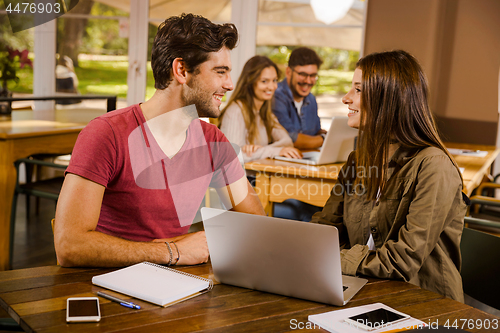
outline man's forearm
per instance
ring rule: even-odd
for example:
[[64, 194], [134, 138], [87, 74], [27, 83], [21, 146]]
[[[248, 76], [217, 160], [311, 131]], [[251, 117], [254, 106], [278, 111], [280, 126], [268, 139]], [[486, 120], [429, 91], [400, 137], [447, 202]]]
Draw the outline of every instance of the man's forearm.
[[247, 181], [248, 191], [246, 198], [232, 209], [231, 210], [250, 214], [261, 215], [266, 215], [263, 206], [253, 188]]
[[63, 235], [59, 237], [55, 237], [55, 244], [57, 257], [61, 266], [72, 267], [70, 266], [114, 267], [120, 267], [129, 265], [144, 261], [148, 261], [160, 264], [165, 264], [169, 262], [169, 252], [165, 243], [143, 242], [135, 242], [108, 235], [97, 231], [89, 231], [73, 236]]
[[319, 147], [322, 146], [323, 142], [323, 137], [319, 135], [313, 136], [305, 134], [299, 133], [297, 137], [297, 139], [294, 143], [294, 146], [299, 149], [314, 149]]

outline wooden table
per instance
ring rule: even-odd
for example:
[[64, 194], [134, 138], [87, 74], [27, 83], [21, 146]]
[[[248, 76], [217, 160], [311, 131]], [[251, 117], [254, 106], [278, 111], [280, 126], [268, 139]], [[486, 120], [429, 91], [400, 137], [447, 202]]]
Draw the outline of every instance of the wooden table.
[[16, 178], [16, 171], [13, 164], [15, 160], [35, 154], [64, 154], [71, 153], [78, 134], [88, 121], [105, 112], [104, 110], [58, 110], [53, 113], [54, 120], [33, 120], [33, 111], [13, 111], [11, 120], [0, 121], [0, 271], [8, 268], [9, 252], [10, 219], [12, 200]]
[[[308, 315], [321, 313], [341, 308], [323, 304], [221, 284], [215, 286], [210, 292], [167, 308], [162, 308], [152, 304], [134, 299], [143, 309], [132, 310], [100, 297], [102, 319], [99, 323], [69, 324], [65, 323], [66, 301], [67, 297], [96, 296], [96, 292], [104, 289], [91, 284], [92, 276], [111, 271], [111, 269], [85, 269], [63, 268], [58, 265], [20, 270], [0, 272], [0, 304], [27, 332], [107, 332], [111, 331], [134, 332], [296, 332], [296, 328], [306, 324]], [[498, 321], [499, 318], [429, 291], [424, 290], [405, 282], [369, 278], [369, 282], [345, 307], [358, 306], [377, 302], [381, 302], [427, 323], [445, 325], [446, 320], [455, 321], [461, 326], [460, 319]], [[180, 268], [180, 270], [211, 278], [211, 265], [204, 265]], [[317, 328], [306, 332], [326, 332]], [[130, 297], [108, 292], [125, 299]], [[475, 326], [470, 331], [482, 331]]]
[[273, 203], [278, 202], [293, 198], [316, 206], [324, 206], [336, 181], [343, 164], [339, 163], [319, 166], [313, 166], [270, 159], [264, 159], [251, 162], [245, 164], [245, 169], [257, 172], [256, 177], [256, 185], [255, 190], [267, 214], [272, 217], [273, 209]]
[[[272, 217], [273, 203], [282, 202], [287, 199], [296, 199], [317, 206], [323, 206], [329, 197], [343, 163], [339, 163], [319, 166], [314, 166], [269, 159], [250, 162], [245, 164], [245, 169], [257, 172], [255, 189], [267, 214]], [[463, 176], [465, 188], [464, 192], [470, 196], [472, 192], [482, 181], [485, 176], [489, 174], [490, 167], [500, 152], [500, 150], [493, 146], [447, 143], [447, 147], [452, 148], [478, 150], [487, 151], [488, 155], [484, 157], [465, 156], [461, 155], [454, 156], [459, 166], [464, 169]]]

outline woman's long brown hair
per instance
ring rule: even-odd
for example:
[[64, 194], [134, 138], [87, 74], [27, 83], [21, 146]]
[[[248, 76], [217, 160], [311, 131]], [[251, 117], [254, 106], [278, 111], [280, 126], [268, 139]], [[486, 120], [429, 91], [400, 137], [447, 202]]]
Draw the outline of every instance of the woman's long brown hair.
[[[227, 104], [222, 111], [218, 121], [221, 125], [225, 114], [228, 107], [233, 103], [237, 102], [241, 106], [247, 132], [247, 142], [253, 145], [257, 134], [257, 124], [256, 117], [253, 111], [255, 107], [254, 100], [255, 95], [253, 85], [259, 78], [262, 71], [266, 68], [271, 67], [275, 68], [278, 78], [280, 77], [280, 70], [274, 62], [267, 57], [258, 55], [249, 59], [244, 66], [235, 88]], [[276, 126], [282, 126], [276, 122], [271, 109], [271, 101], [269, 100], [264, 102], [259, 111], [260, 116], [265, 125], [268, 138], [268, 142], [272, 143], [272, 129]]]
[[358, 61], [357, 66], [362, 72], [360, 135], [358, 146], [356, 152], [357, 166], [370, 171], [361, 173], [357, 181], [366, 186], [367, 199], [376, 200], [378, 189], [382, 193], [386, 182], [389, 147], [390, 143], [399, 143], [402, 147], [415, 148], [435, 147], [441, 149], [450, 159], [461, 176], [458, 166], [445, 147], [439, 136], [436, 125], [428, 104], [428, 85], [424, 72], [415, 58], [405, 51], [399, 50], [387, 52], [375, 53], [365, 56]]

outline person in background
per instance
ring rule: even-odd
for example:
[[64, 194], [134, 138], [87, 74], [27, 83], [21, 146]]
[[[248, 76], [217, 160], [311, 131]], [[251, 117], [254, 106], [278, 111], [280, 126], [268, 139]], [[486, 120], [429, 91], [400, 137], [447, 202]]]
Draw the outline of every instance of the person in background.
[[[56, 92], [75, 94], [78, 94], [78, 86], [79, 84], [77, 76], [75, 72], [73, 62], [70, 57], [64, 55], [60, 62], [56, 67]], [[62, 104], [60, 105], [70, 104], [74, 104], [81, 103], [81, 99], [72, 99], [70, 100], [56, 100], [56, 104]]]
[[271, 100], [276, 89], [280, 70], [268, 57], [258, 55], [249, 59], [244, 66], [235, 88], [226, 106], [222, 111], [219, 125], [221, 130], [230, 142], [239, 145], [243, 153], [244, 162], [276, 156], [282, 156], [294, 158], [300, 158], [301, 154], [299, 150], [293, 147], [293, 143], [287, 132], [279, 123], [271, 109]]
[[416, 59], [405, 51], [392, 51], [367, 55], [358, 61], [350, 90], [343, 99], [349, 110], [349, 126], [359, 129], [358, 149], [351, 155], [339, 174], [339, 178], [323, 210], [314, 215], [311, 222], [332, 225], [338, 228], [341, 247], [341, 262], [343, 274], [352, 275], [359, 274], [381, 278], [400, 279], [456, 300], [464, 302], [460, 269], [461, 261], [460, 244], [468, 198], [462, 191], [463, 182], [459, 168], [439, 137], [428, 103], [428, 87], [426, 77]]
[[286, 77], [283, 81], [279, 83], [272, 102], [272, 109], [281, 125], [287, 130], [294, 143], [294, 146], [299, 149], [314, 149], [322, 146], [325, 137], [326, 131], [321, 129], [317, 103], [315, 98], [311, 92], [312, 87], [316, 84], [318, 77], [318, 71], [322, 61], [313, 49], [301, 47], [292, 51], [285, 73]]
[[[292, 51], [285, 73], [285, 79], [279, 83], [272, 101], [272, 109], [281, 125], [287, 130], [296, 148], [304, 150], [317, 148], [322, 146], [327, 132], [321, 129], [317, 103], [315, 98], [311, 91], [318, 78], [318, 71], [322, 61], [313, 49], [301, 47]], [[290, 219], [305, 221], [309, 221], [314, 213], [322, 208], [293, 199], [289, 199], [274, 205], [274, 216]]]

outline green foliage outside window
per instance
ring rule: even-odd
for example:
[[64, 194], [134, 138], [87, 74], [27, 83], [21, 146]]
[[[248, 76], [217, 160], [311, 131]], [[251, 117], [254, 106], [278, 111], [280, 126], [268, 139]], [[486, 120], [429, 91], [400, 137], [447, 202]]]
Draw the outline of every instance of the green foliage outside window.
[[[117, 58], [112, 61], [101, 61], [84, 59], [78, 62], [80, 67], [75, 68], [79, 81], [79, 91], [83, 94], [116, 94], [121, 98], [125, 98], [127, 91], [126, 81], [128, 64], [126, 57], [128, 50], [128, 38], [119, 38], [119, 20], [89, 19], [85, 31], [79, 53], [94, 54], [123, 55], [123, 58]], [[320, 78], [313, 91], [314, 94], [343, 94], [349, 89], [355, 64], [359, 56], [359, 52], [333, 49], [328, 47], [312, 47], [324, 61], [319, 73]], [[7, 17], [0, 15], [0, 43], [20, 49], [29, 49], [32, 53], [34, 48], [33, 33], [34, 28], [12, 35]], [[272, 59], [284, 72], [290, 53], [297, 46], [257, 46], [257, 54], [265, 55]], [[33, 81], [33, 69], [26, 67], [17, 72], [20, 79], [19, 84], [11, 88], [14, 92], [32, 93]], [[104, 16], [129, 16], [126, 12], [95, 2], [91, 10], [91, 15]], [[147, 89], [147, 98], [151, 97], [154, 92], [154, 82], [150, 66], [148, 62]], [[158, 27], [150, 24], [148, 39], [148, 60], [150, 60], [151, 48]], [[58, 24], [58, 43], [64, 38], [64, 29], [61, 23], [64, 18], [60, 18]], [[29, 56], [33, 59], [33, 53]]]

